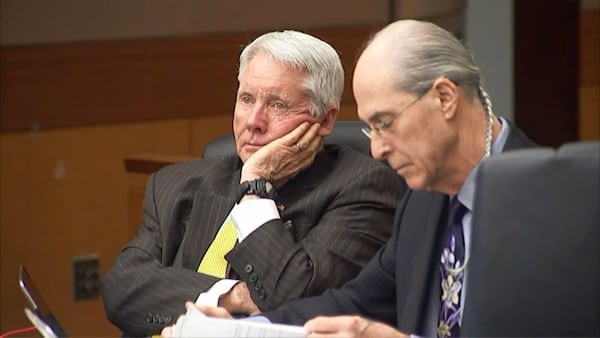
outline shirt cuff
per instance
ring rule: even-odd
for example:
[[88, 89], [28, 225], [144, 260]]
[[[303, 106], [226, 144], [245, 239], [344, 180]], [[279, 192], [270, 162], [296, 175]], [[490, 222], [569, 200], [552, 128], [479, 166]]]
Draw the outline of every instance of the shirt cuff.
[[220, 296], [230, 291], [233, 286], [239, 282], [239, 280], [226, 279], [222, 279], [214, 284], [210, 289], [202, 293], [201, 292], [196, 301], [196, 305], [204, 305], [208, 306], [217, 307]]
[[275, 203], [272, 199], [264, 199], [254, 199], [242, 201], [233, 208], [231, 212], [231, 217], [236, 227], [238, 235], [238, 241], [241, 242], [255, 230], [268, 221], [281, 218]]

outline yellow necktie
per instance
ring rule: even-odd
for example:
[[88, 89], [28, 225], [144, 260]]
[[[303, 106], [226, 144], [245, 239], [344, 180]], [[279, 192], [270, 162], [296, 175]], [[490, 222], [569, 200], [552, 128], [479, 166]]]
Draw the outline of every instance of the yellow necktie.
[[224, 257], [235, 245], [237, 238], [237, 232], [234, 224], [229, 217], [217, 234], [200, 263], [197, 271], [201, 273], [208, 274], [216, 277], [223, 278], [226, 276], [227, 266], [227, 262]]

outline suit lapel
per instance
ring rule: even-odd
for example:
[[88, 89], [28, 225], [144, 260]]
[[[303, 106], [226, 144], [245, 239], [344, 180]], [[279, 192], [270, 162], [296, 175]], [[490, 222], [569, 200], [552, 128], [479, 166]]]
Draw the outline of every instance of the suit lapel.
[[426, 312], [429, 297], [431, 289], [431, 280], [436, 277], [437, 269], [432, 269], [432, 264], [437, 263], [446, 218], [448, 199], [447, 195], [433, 192], [419, 191], [413, 193], [405, 209], [406, 214], [402, 216], [401, 232], [406, 232], [399, 235], [398, 252], [403, 253], [414, 253], [410, 255], [397, 255], [398, 263], [396, 269], [397, 278], [405, 280], [407, 284], [398, 287], [398, 319], [402, 329], [412, 332], [421, 332], [417, 330], [423, 325], [421, 315]]
[[217, 232], [229, 214], [236, 201], [237, 193], [239, 185], [240, 173], [240, 167], [238, 169], [226, 175], [221, 176], [206, 183], [206, 186], [194, 192], [193, 203], [192, 209], [190, 215], [190, 220], [186, 230], [185, 240], [182, 244], [182, 250], [183, 266], [196, 269]]
[[[328, 152], [322, 150], [317, 155], [313, 164], [308, 168], [300, 173], [294, 178], [278, 189], [277, 192], [276, 203], [280, 209], [280, 213], [283, 220], [290, 216], [290, 212], [295, 210], [301, 212], [295, 207], [298, 207], [297, 203], [298, 197], [303, 195], [319, 186], [326, 175], [323, 175], [323, 173], [329, 172], [332, 161]], [[303, 184], [297, 184], [293, 181], [299, 181]]]

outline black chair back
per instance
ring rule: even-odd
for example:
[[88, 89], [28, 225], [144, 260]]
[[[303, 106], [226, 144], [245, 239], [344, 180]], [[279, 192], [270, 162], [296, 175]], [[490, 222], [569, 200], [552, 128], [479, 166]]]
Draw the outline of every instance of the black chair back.
[[569, 143], [558, 149], [542, 148], [516, 151], [492, 157], [483, 162], [478, 173], [473, 219], [472, 245], [467, 273], [465, 306], [461, 335], [477, 337], [513, 337], [600, 336], [600, 142]]

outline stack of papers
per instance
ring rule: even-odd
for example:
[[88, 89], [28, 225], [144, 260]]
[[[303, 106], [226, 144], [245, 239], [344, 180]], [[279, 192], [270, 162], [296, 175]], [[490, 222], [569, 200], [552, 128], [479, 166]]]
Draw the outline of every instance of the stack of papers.
[[216, 338], [247, 337], [269, 337], [292, 338], [304, 338], [306, 334], [303, 326], [296, 326], [276, 324], [254, 321], [250, 319], [229, 319], [208, 317], [191, 305], [188, 309], [186, 314], [179, 317], [175, 325], [173, 332], [173, 337], [209, 337]]

